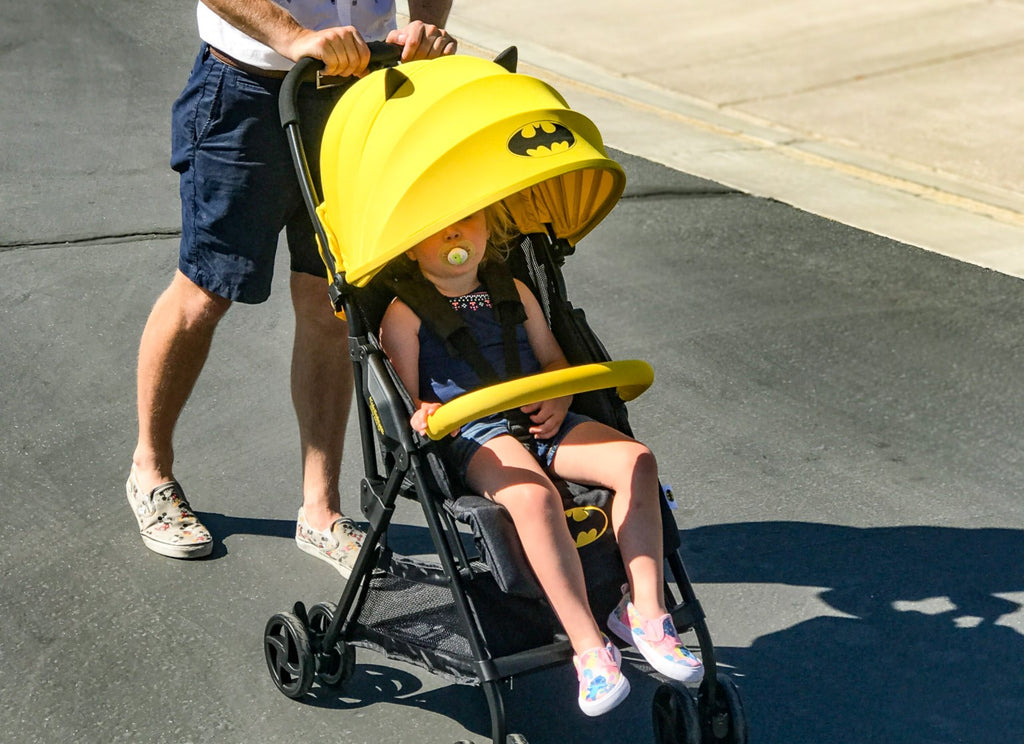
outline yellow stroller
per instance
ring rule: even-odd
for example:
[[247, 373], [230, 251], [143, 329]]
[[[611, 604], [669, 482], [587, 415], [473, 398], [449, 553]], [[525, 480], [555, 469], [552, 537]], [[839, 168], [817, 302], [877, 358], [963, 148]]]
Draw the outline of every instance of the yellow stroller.
[[[369, 530], [338, 604], [322, 601], [307, 610], [301, 602], [269, 619], [264, 634], [265, 659], [276, 686], [288, 697], [302, 700], [314, 686], [340, 691], [355, 672], [355, 647], [368, 648], [462, 683], [482, 686], [489, 708], [493, 742], [525, 742], [523, 735], [508, 733], [501, 686], [517, 676], [570, 661], [572, 652], [529, 567], [507, 512], [489, 500], [457, 490], [434, 442], [469, 421], [557, 396], [574, 395], [573, 409], [630, 434], [624, 402], [642, 393], [654, 379], [645, 361], [613, 361], [587, 324], [583, 311], [570, 304], [560, 269], [577, 244], [616, 204], [626, 184], [622, 168], [606, 155], [598, 130], [544, 82], [515, 72], [515, 49], [489, 61], [460, 55], [394, 67], [394, 51], [383, 44], [372, 49], [380, 68], [351, 86], [339, 100], [322, 135], [320, 165], [322, 201], [307, 162], [296, 104], [298, 86], [315, 78], [320, 62], [303, 59], [290, 73], [281, 91], [281, 116], [327, 269], [329, 301], [348, 319], [363, 463], [360, 502]], [[460, 218], [499, 200], [508, 208], [520, 232], [507, 265], [532, 289], [572, 367], [513, 380], [471, 392], [444, 405], [430, 419], [429, 440], [414, 433], [409, 425], [411, 401], [377, 341], [380, 318], [397, 290], [391, 259]], [[680, 558], [678, 531], [667, 507], [672, 495], [663, 489], [665, 557], [676, 589], [666, 585], [666, 599], [679, 633], [694, 631], [706, 673], [696, 692], [678, 683], [660, 684], [651, 704], [657, 743], [746, 743], [746, 722], [736, 685], [718, 667], [704, 615]], [[613, 494], [565, 484], [566, 515], [582, 558], [593, 615], [604, 619], [618, 601], [625, 573], [605, 514]], [[437, 555], [436, 562], [404, 556], [389, 539], [389, 527], [400, 498], [419, 503]]]

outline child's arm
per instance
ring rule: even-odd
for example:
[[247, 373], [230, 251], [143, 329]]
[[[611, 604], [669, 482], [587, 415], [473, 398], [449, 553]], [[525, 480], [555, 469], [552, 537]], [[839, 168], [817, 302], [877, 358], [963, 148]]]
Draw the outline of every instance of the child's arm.
[[[530, 345], [541, 366], [543, 372], [566, 368], [568, 364], [561, 348], [547, 324], [542, 309], [532, 292], [520, 280], [515, 280], [527, 317], [524, 325]], [[529, 415], [534, 424], [529, 431], [536, 439], [550, 439], [557, 433], [567, 413], [572, 400], [571, 396], [565, 396], [522, 407], [522, 411]]]
[[421, 321], [406, 304], [396, 299], [389, 306], [381, 322], [381, 344], [403, 384], [412, 398], [416, 409], [410, 420], [412, 427], [422, 435], [426, 432], [426, 418], [439, 407], [439, 403], [425, 403], [419, 399], [419, 374], [418, 370], [419, 342], [418, 334]]

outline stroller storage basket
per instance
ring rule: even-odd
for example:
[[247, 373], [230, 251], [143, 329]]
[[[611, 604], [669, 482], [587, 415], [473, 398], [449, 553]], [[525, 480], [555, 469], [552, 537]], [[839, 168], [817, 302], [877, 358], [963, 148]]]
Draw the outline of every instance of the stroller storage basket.
[[[480, 669], [455, 607], [449, 579], [440, 565], [388, 553], [379, 560], [362, 603], [350, 642], [356, 646], [372, 649], [388, 657], [412, 663], [463, 684], [479, 685]], [[494, 657], [509, 656], [555, 642], [558, 628], [554, 617], [543, 601], [505, 595], [483, 564], [473, 563], [473, 577], [467, 584], [467, 594], [480, 632]]]

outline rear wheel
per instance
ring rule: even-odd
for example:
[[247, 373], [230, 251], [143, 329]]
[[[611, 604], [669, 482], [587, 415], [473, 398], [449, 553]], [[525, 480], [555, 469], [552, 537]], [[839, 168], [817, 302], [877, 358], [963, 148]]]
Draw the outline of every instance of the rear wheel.
[[732, 679], [721, 671], [716, 677], [715, 700], [711, 700], [709, 695], [708, 680], [702, 682], [698, 694], [698, 711], [704, 734], [704, 744], [747, 744], [748, 738], [746, 719], [738, 689]]
[[264, 648], [267, 665], [274, 683], [282, 693], [293, 699], [303, 698], [311, 688], [315, 671], [315, 662], [310, 643], [309, 633], [305, 625], [294, 612], [283, 612], [275, 615], [268, 620], [264, 634]]
[[654, 695], [652, 706], [653, 725], [656, 744], [701, 744], [701, 728], [697, 704], [691, 692], [684, 686], [665, 683], [659, 686]]
[[342, 689], [353, 674], [355, 663], [355, 648], [340, 640], [330, 649], [324, 648], [322, 642], [328, 628], [337, 610], [335, 603], [324, 602], [314, 605], [308, 612], [309, 629], [316, 659], [316, 680], [324, 687], [336, 691]]

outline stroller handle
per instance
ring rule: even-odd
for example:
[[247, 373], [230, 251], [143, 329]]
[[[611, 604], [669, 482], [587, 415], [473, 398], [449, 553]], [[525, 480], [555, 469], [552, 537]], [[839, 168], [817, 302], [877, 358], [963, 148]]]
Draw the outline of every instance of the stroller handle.
[[[311, 57], [303, 57], [289, 70], [282, 83], [279, 98], [279, 113], [282, 127], [286, 128], [291, 124], [298, 123], [297, 96], [299, 87], [302, 83], [314, 81], [325, 66], [322, 60]], [[367, 43], [370, 53], [370, 60], [367, 70], [371, 71], [396, 64], [400, 61], [403, 48], [402, 46], [381, 41], [372, 41]]]
[[485, 387], [460, 396], [441, 406], [427, 418], [427, 437], [438, 440], [470, 422], [482, 417], [549, 399], [590, 391], [615, 387], [622, 400], [628, 401], [638, 397], [653, 383], [654, 373], [650, 364], [641, 360], [623, 360], [580, 365], [527, 376]]
[[[337, 267], [328, 249], [328, 237], [316, 211], [320, 200], [310, 171], [300, 130], [300, 117], [298, 109], [298, 92], [301, 84], [314, 81], [325, 66], [322, 60], [311, 57], [303, 57], [289, 71], [283, 80], [279, 95], [279, 114], [297, 176], [300, 190], [320, 246], [331, 279], [336, 277]], [[368, 71], [393, 65], [401, 60], [402, 46], [376, 41], [367, 43], [370, 50], [370, 60]], [[332, 303], [337, 311], [339, 306], [332, 295]]]

